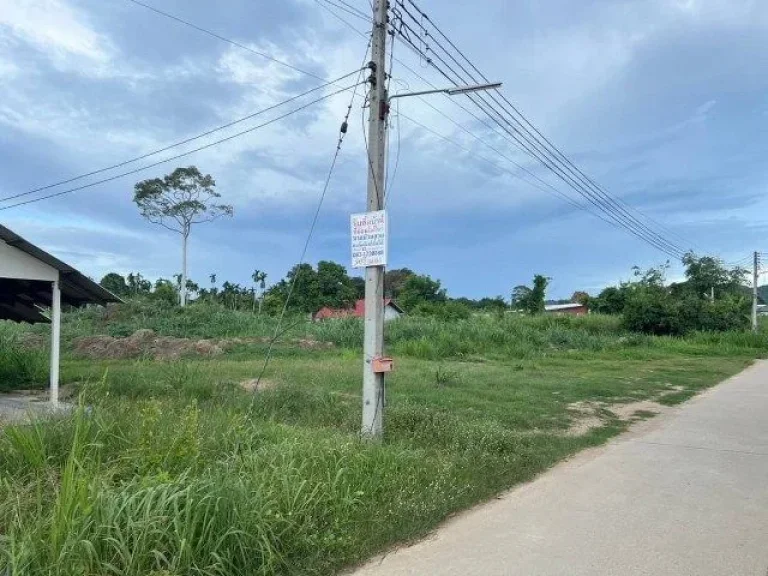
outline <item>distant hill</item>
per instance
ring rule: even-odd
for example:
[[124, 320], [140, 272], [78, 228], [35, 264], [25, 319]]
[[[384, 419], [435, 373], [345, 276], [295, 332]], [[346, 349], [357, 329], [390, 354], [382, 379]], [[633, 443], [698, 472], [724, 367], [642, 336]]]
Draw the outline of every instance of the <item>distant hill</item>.
[[764, 304], [768, 303], [768, 285], [758, 286], [758, 298], [759, 302]]

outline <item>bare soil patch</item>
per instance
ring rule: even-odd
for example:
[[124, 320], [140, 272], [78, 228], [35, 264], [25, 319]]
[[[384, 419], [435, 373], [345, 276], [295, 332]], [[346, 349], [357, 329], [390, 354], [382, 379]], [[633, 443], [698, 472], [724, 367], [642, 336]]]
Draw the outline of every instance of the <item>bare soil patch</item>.
[[[569, 405], [568, 409], [574, 418], [569, 428], [566, 432], [566, 436], [581, 436], [588, 433], [592, 430], [601, 427], [609, 420], [612, 415], [622, 421], [631, 423], [644, 418], [650, 413], [656, 415], [670, 411], [670, 407], [651, 400], [645, 400], [621, 404], [612, 404], [601, 402], [576, 402]], [[675, 393], [681, 391], [676, 389], [667, 393]]]
[[257, 379], [250, 379], [239, 382], [240, 387], [247, 392], [255, 393], [276, 388], [278, 384], [274, 381], [262, 378], [260, 381]]
[[[258, 338], [194, 339], [159, 336], [150, 329], [141, 329], [124, 338], [102, 335], [77, 338], [73, 342], [74, 354], [80, 357], [94, 359], [125, 359], [145, 357], [161, 360], [174, 360], [185, 357], [216, 357], [235, 346], [246, 343], [267, 343], [271, 339], [264, 337]], [[333, 347], [332, 343], [308, 339], [299, 339], [290, 342], [304, 349], [320, 349]]]

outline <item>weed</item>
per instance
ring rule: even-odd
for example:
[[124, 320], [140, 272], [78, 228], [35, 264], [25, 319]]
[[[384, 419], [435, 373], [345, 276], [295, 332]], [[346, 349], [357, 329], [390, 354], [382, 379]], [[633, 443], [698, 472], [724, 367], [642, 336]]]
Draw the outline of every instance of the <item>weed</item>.
[[45, 386], [48, 374], [47, 359], [44, 351], [25, 347], [22, 343], [17, 330], [13, 330], [8, 323], [0, 321], [0, 393], [22, 388], [41, 388]]

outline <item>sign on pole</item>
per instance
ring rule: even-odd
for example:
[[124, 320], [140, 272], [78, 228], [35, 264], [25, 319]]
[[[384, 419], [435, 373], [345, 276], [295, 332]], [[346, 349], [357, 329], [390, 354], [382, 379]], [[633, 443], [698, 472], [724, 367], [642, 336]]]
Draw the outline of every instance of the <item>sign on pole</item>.
[[374, 266], [385, 266], [387, 262], [387, 215], [385, 210], [381, 210], [351, 215], [351, 236], [352, 268], [362, 268]]

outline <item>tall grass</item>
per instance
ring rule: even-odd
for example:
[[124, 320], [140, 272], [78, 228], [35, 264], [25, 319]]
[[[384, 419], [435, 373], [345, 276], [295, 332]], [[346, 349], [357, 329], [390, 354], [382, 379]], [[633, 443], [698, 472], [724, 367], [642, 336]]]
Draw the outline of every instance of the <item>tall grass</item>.
[[[422, 535], [450, 514], [531, 477], [578, 449], [603, 441], [622, 427], [616, 420], [577, 438], [563, 433], [571, 423], [570, 403], [650, 398], [681, 383], [688, 395], [732, 373], [768, 350], [765, 334], [692, 334], [683, 339], [628, 335], [611, 317], [480, 316], [454, 321], [406, 317], [387, 325], [388, 346], [398, 355], [411, 356], [388, 382], [385, 442], [378, 444], [360, 442], [359, 353], [349, 350], [275, 358], [268, 376], [277, 386], [249, 396], [235, 385], [261, 368], [253, 356], [167, 362], [135, 361], [65, 361], [64, 374], [80, 381], [95, 381], [82, 391], [81, 406], [72, 414], [0, 430], [0, 574], [37, 576], [114, 575], [328, 575], [391, 545]], [[66, 315], [66, 334], [110, 333], [116, 336], [149, 327], [165, 335], [199, 337], [270, 335], [275, 319], [200, 306], [165, 311], [131, 304], [113, 311], [88, 310]], [[353, 350], [360, 346], [363, 325], [356, 320], [296, 324], [291, 337], [311, 337]], [[354, 390], [344, 382], [354, 370]]]
[[77, 576], [84, 574], [159, 575], [325, 574], [364, 558], [392, 542], [420, 535], [449, 513], [487, 496], [512, 481], [524, 479], [572, 449], [567, 442], [545, 444], [512, 436], [502, 430], [478, 429], [468, 436], [455, 420], [442, 422], [435, 413], [426, 419], [408, 409], [392, 423], [396, 432], [409, 438], [380, 445], [360, 442], [355, 436], [331, 430], [293, 428], [265, 420], [246, 403], [225, 406], [146, 400], [133, 410], [123, 401], [110, 400], [61, 420], [8, 429], [0, 439], [0, 568], [11, 574]]
[[[387, 324], [385, 335], [387, 346], [393, 354], [431, 360], [484, 358], [513, 359], [541, 358], [556, 353], [615, 351], [625, 349], [629, 351], [652, 348], [685, 348], [695, 354], [696, 348], [709, 349], [712, 344], [753, 350], [768, 349], [768, 338], [765, 333], [755, 336], [743, 331], [717, 334], [702, 333], [672, 340], [627, 332], [621, 327], [620, 318], [602, 315], [574, 316], [528, 316], [509, 313], [505, 315], [477, 314], [467, 319], [451, 320], [423, 317], [406, 316]], [[100, 334], [127, 336], [140, 329], [150, 328], [160, 335], [193, 338], [271, 338], [275, 332], [278, 320], [274, 317], [202, 303], [180, 308], [152, 302], [130, 301], [125, 304], [106, 309], [94, 308], [65, 314], [63, 330], [65, 344], [78, 336]], [[351, 318], [312, 322], [304, 315], [284, 319], [279, 342], [306, 339], [330, 342], [341, 348], [356, 349], [362, 348], [363, 326], [361, 319]]]
[[25, 347], [21, 341], [20, 332], [16, 329], [5, 325], [0, 321], [0, 392], [6, 392], [23, 388], [40, 388], [45, 386], [48, 373], [47, 358], [44, 351]]

